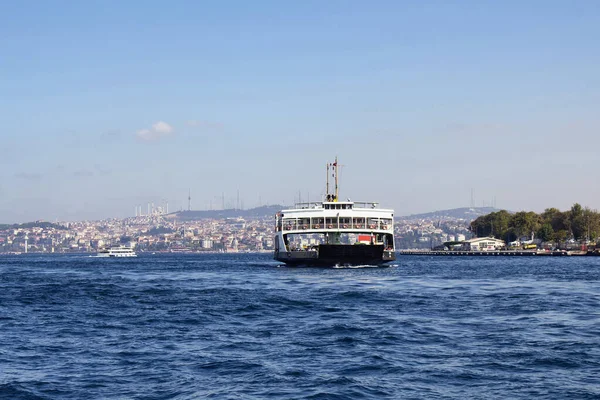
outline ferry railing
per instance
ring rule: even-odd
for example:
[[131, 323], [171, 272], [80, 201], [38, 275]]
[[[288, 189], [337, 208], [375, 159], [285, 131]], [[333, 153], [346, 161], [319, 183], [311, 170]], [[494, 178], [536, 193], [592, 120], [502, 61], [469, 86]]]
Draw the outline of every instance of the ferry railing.
[[316, 201], [314, 202], [308, 202], [294, 203], [294, 208], [299, 209], [307, 209], [322, 208], [324, 203], [331, 204], [337, 204], [335, 203], [344, 204], [351, 204], [352, 208], [371, 209], [378, 208], [380, 203], [376, 202], [354, 201], [325, 202], [323, 201]]
[[393, 224], [382, 221], [378, 223], [355, 222], [341, 223], [334, 222], [324, 223], [309, 223], [291, 222], [282, 224], [282, 226], [279, 230], [287, 231], [296, 230], [323, 229], [329, 230], [352, 229], [389, 230], [393, 228]]

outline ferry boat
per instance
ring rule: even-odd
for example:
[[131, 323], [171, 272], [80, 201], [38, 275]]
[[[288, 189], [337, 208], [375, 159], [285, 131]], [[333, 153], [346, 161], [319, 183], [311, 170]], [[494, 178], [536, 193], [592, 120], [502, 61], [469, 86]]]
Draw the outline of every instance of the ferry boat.
[[98, 252], [97, 257], [138, 257], [131, 247], [120, 246], [118, 247], [113, 247]]
[[[390, 209], [380, 208], [376, 202], [339, 201], [338, 164], [337, 156], [334, 163], [327, 163], [326, 197], [324, 201], [317, 202], [297, 203], [294, 208], [282, 210], [276, 214], [274, 259], [291, 266], [381, 265], [396, 259], [393, 226], [394, 211]], [[335, 191], [329, 194], [329, 178], [331, 169], [335, 178]]]

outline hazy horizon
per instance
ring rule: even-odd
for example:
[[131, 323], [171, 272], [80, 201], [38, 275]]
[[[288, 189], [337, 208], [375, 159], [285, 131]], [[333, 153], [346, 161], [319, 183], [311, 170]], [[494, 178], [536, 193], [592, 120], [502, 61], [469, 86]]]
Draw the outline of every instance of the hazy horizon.
[[301, 195], [304, 200], [319, 200], [325, 191], [325, 165], [337, 156], [342, 166], [340, 197], [360, 201], [377, 201], [403, 215], [470, 206], [492, 205], [500, 209], [541, 211], [552, 206], [566, 211], [575, 202], [593, 209], [600, 209], [600, 189], [594, 184], [599, 137], [600, 71], [600, 3], [592, 1], [566, 2], [436, 2], [408, 4], [399, 2], [309, 1], [297, 3], [227, 1], [209, 4], [186, 1], [167, 3], [105, 1], [76, 3], [52, 1], [41, 3], [8, 3], [2, 7], [4, 22], [0, 29], [0, 82], [2, 122], [0, 168], [0, 223], [85, 220], [133, 216], [136, 205], [169, 203], [170, 211], [187, 209], [190, 190], [192, 209], [221, 208], [223, 203], [237, 205], [238, 194], [244, 209], [269, 204], [291, 204]]

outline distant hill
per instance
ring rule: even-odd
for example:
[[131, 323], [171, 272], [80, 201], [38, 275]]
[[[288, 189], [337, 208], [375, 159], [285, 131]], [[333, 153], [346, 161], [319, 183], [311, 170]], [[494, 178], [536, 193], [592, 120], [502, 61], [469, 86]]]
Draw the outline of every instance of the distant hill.
[[[216, 210], [182, 211], [170, 214], [166, 217], [169, 219], [176, 219], [180, 221], [186, 221], [206, 219], [239, 218], [273, 217], [279, 211], [286, 207], [279, 205], [269, 205], [246, 210], [234, 209]], [[500, 210], [492, 207], [476, 207], [470, 208], [466, 207], [453, 209], [436, 211], [432, 212], [398, 217], [395, 218], [401, 220], [426, 219], [441, 219], [445, 218], [462, 219], [471, 221], [482, 215], [484, 215]]]
[[245, 210], [237, 209], [214, 210], [182, 211], [170, 214], [166, 217], [170, 219], [173, 218], [182, 221], [186, 221], [204, 219], [236, 218], [246, 218], [269, 217], [273, 216], [284, 207], [277, 205], [271, 205], [269, 206], [264, 206]]
[[429, 219], [439, 219], [448, 218], [469, 220], [470, 221], [475, 219], [480, 216], [494, 212], [501, 211], [493, 207], [465, 207], [463, 208], [459, 208], [429, 212], [430, 213], [415, 214], [407, 216], [397, 217], [397, 219], [402, 220]]
[[34, 222], [30, 222], [19, 224], [0, 224], [0, 230], [13, 229], [30, 229], [36, 227], [47, 229], [52, 228], [60, 230], [64, 230], [68, 229], [64, 226], [44, 221], [36, 221]]

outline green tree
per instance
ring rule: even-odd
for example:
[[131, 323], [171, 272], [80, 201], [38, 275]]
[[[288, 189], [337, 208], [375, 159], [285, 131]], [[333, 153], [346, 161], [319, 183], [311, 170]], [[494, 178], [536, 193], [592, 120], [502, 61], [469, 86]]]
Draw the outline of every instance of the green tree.
[[505, 240], [510, 240], [511, 232], [510, 222], [512, 217], [510, 213], [506, 210], [502, 210], [491, 214], [493, 215], [491, 223], [493, 224], [492, 228], [492, 232], [493, 236]]
[[471, 222], [470, 229], [472, 233], [478, 237], [482, 237], [491, 236], [503, 239], [505, 239], [511, 231], [510, 223], [512, 216], [507, 210], [500, 210], [502, 211], [495, 212], [482, 216]]
[[584, 208], [576, 202], [569, 211], [562, 212], [555, 208], [549, 208], [540, 214], [524, 211], [511, 214], [504, 210], [481, 216], [471, 222], [470, 227], [471, 232], [478, 237], [493, 236], [509, 242], [521, 236], [529, 236], [535, 232], [543, 241], [563, 241], [571, 237], [579, 240], [584, 238], [597, 239], [600, 235], [600, 214], [595, 210]]
[[590, 216], [590, 238], [594, 240], [597, 240], [600, 236], [600, 214], [596, 211], [594, 210]]
[[565, 230], [559, 230], [554, 233], [553, 240], [558, 243], [563, 242], [566, 240], [569, 235], [569, 232]]
[[600, 215], [598, 212], [587, 207], [585, 207], [583, 211], [583, 218], [585, 226], [585, 232], [584, 234], [586, 238], [591, 240], [595, 240], [600, 232]]
[[571, 207], [570, 214], [571, 230], [573, 235], [576, 240], [579, 240], [585, 237], [587, 230], [586, 223], [584, 215], [584, 211], [581, 205], [576, 203]]
[[534, 233], [538, 231], [541, 225], [541, 219], [539, 215], [533, 212], [526, 212], [518, 212], [514, 214], [511, 223], [513, 229], [515, 233], [519, 236], [530, 236]]
[[541, 227], [538, 232], [537, 235], [541, 240], [546, 242], [548, 241], [552, 241], [554, 238], [554, 231], [551, 224], [549, 222], [545, 222]]
[[563, 230], [567, 232], [571, 232], [570, 211], [562, 212], [555, 208], [548, 208], [541, 214], [541, 218], [544, 223], [550, 223], [554, 232], [557, 232]]

